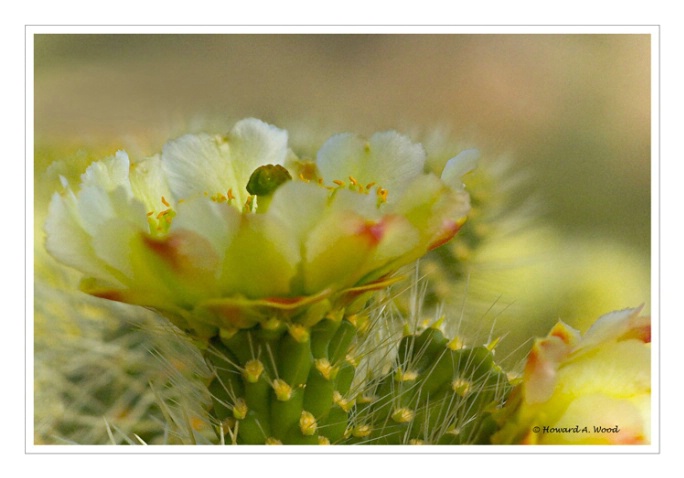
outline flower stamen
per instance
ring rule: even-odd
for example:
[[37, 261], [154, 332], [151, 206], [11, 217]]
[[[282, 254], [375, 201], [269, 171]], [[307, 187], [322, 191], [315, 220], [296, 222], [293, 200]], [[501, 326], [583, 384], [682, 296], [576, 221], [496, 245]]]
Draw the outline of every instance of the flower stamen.
[[376, 191], [378, 196], [378, 206], [379, 206], [383, 203], [387, 202], [388, 192], [388, 190], [378, 186]]

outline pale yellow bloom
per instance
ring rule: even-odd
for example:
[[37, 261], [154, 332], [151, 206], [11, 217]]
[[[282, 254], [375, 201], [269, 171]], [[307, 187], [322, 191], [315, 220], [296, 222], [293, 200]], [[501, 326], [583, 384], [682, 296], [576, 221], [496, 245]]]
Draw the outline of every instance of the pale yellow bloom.
[[494, 437], [494, 443], [556, 444], [650, 444], [651, 365], [650, 318], [639, 316], [640, 309], [627, 309], [604, 315], [581, 337], [579, 332], [559, 321], [547, 337], [536, 341], [528, 357], [521, 382], [512, 392], [504, 409], [499, 416], [502, 428]]
[[[321, 148], [314, 162], [301, 160], [289, 149], [287, 132], [252, 118], [238, 122], [228, 135], [187, 135], [167, 143], [159, 155], [132, 162], [124, 151], [88, 167], [78, 189], [65, 184], [65, 192], [54, 194], [46, 223], [47, 249], [58, 260], [85, 273], [82, 289], [96, 296], [154, 308], [197, 336], [210, 337], [222, 329], [246, 328], [273, 317], [310, 323], [313, 304], [318, 318], [330, 307], [349, 307], [362, 293], [385, 286], [393, 272], [447, 241], [458, 231], [469, 209], [469, 195], [462, 189], [461, 176], [474, 166], [474, 152], [467, 151], [449, 160], [440, 175], [425, 172], [425, 153], [422, 147], [396, 132], [377, 133], [367, 140], [348, 133], [331, 137]], [[247, 185], [258, 168], [263, 177], [252, 180], [249, 192]]]

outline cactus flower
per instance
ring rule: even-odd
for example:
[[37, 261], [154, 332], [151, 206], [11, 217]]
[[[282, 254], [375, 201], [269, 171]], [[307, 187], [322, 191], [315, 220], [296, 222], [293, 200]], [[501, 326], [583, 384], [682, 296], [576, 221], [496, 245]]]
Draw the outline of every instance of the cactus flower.
[[[133, 162], [124, 151], [89, 166], [76, 189], [63, 180], [65, 191], [53, 195], [46, 224], [47, 249], [57, 260], [84, 273], [81, 289], [95, 296], [153, 308], [196, 337], [210, 338], [222, 330], [245, 329], [275, 317], [310, 326], [331, 307], [345, 307], [365, 292], [384, 287], [395, 270], [449, 240], [457, 232], [469, 209], [469, 201], [460, 179], [473, 165], [475, 152], [465, 151], [449, 161], [439, 176], [425, 171], [424, 148], [395, 132], [376, 133], [367, 141], [349, 133], [331, 137], [322, 147], [313, 161], [298, 159], [289, 148], [287, 132], [255, 119], [244, 119], [225, 135], [192, 134], [167, 142], [160, 154]], [[313, 317], [306, 312], [316, 306]]]
[[521, 383], [514, 389], [499, 416], [502, 428], [493, 438], [493, 443], [560, 444], [648, 444], [650, 440], [651, 369], [650, 318], [639, 316], [640, 308], [612, 312], [599, 318], [583, 336], [576, 330], [559, 321], [546, 337], [536, 341], [527, 359]]

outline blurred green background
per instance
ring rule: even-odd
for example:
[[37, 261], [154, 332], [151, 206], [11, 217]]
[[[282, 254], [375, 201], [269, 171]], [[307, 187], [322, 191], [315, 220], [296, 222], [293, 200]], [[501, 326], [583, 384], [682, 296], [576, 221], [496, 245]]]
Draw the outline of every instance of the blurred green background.
[[[199, 129], [225, 131], [238, 119], [251, 115], [290, 130], [294, 142], [321, 141], [335, 132], [352, 131], [367, 134], [389, 128], [407, 132], [447, 131], [459, 146], [480, 148], [484, 164], [508, 157], [512, 172], [530, 175], [515, 194], [536, 197], [540, 214], [534, 226], [522, 234], [502, 236], [482, 250], [488, 261], [510, 264], [505, 272], [490, 267], [474, 268], [468, 293], [490, 306], [496, 302], [501, 310], [494, 315], [501, 333], [513, 334], [512, 348], [533, 334], [543, 334], [558, 317], [584, 329], [603, 312], [650, 303], [651, 186], [651, 38], [641, 34], [476, 34], [339, 34], [109, 35], [41, 34], [35, 36], [36, 238], [40, 242], [40, 225], [56, 175], [48, 167], [53, 160], [85, 162], [123, 148], [136, 155], [154, 154], [168, 138]], [[488, 314], [480, 308], [468, 312], [477, 318]], [[44, 255], [36, 245], [38, 269]]]

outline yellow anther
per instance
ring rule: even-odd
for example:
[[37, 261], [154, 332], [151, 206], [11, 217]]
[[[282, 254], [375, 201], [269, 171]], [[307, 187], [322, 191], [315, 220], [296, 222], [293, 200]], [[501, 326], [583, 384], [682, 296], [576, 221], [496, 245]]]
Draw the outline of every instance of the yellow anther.
[[231, 201], [235, 199], [235, 197], [232, 188], [227, 191], [227, 197], [228, 201]]
[[339, 186], [343, 186], [346, 184], [342, 181], [340, 180], [335, 179], [337, 180], [333, 180], [333, 183], [337, 184]]
[[358, 186], [358, 181], [352, 176], [350, 174], [349, 179], [352, 185], [356, 186], [357, 184]]
[[371, 182], [367, 184], [365, 188], [368, 190], [369, 190], [377, 183], [375, 182]]
[[157, 214], [156, 219], [161, 219], [164, 215], [168, 214], [168, 210], [169, 212], [168, 208], [167, 210], [164, 210]]
[[377, 194], [381, 203], [382, 201], [383, 203], [387, 201], [388, 192], [389, 191], [385, 189], [379, 186], [378, 186], [377, 190]]
[[254, 196], [250, 195], [247, 199], [245, 203], [243, 208], [243, 212], [247, 213], [252, 212], [254, 199]]
[[318, 444], [321, 445], [330, 445], [331, 443], [329, 439], [327, 437], [323, 436], [319, 436], [318, 439]]
[[153, 215], [154, 213], [154, 211], [151, 211], [146, 214], [148, 217], [149, 217]]
[[167, 207], [170, 207], [170, 203], [168, 202], [164, 196], [161, 196], [161, 200], [163, 204]]

